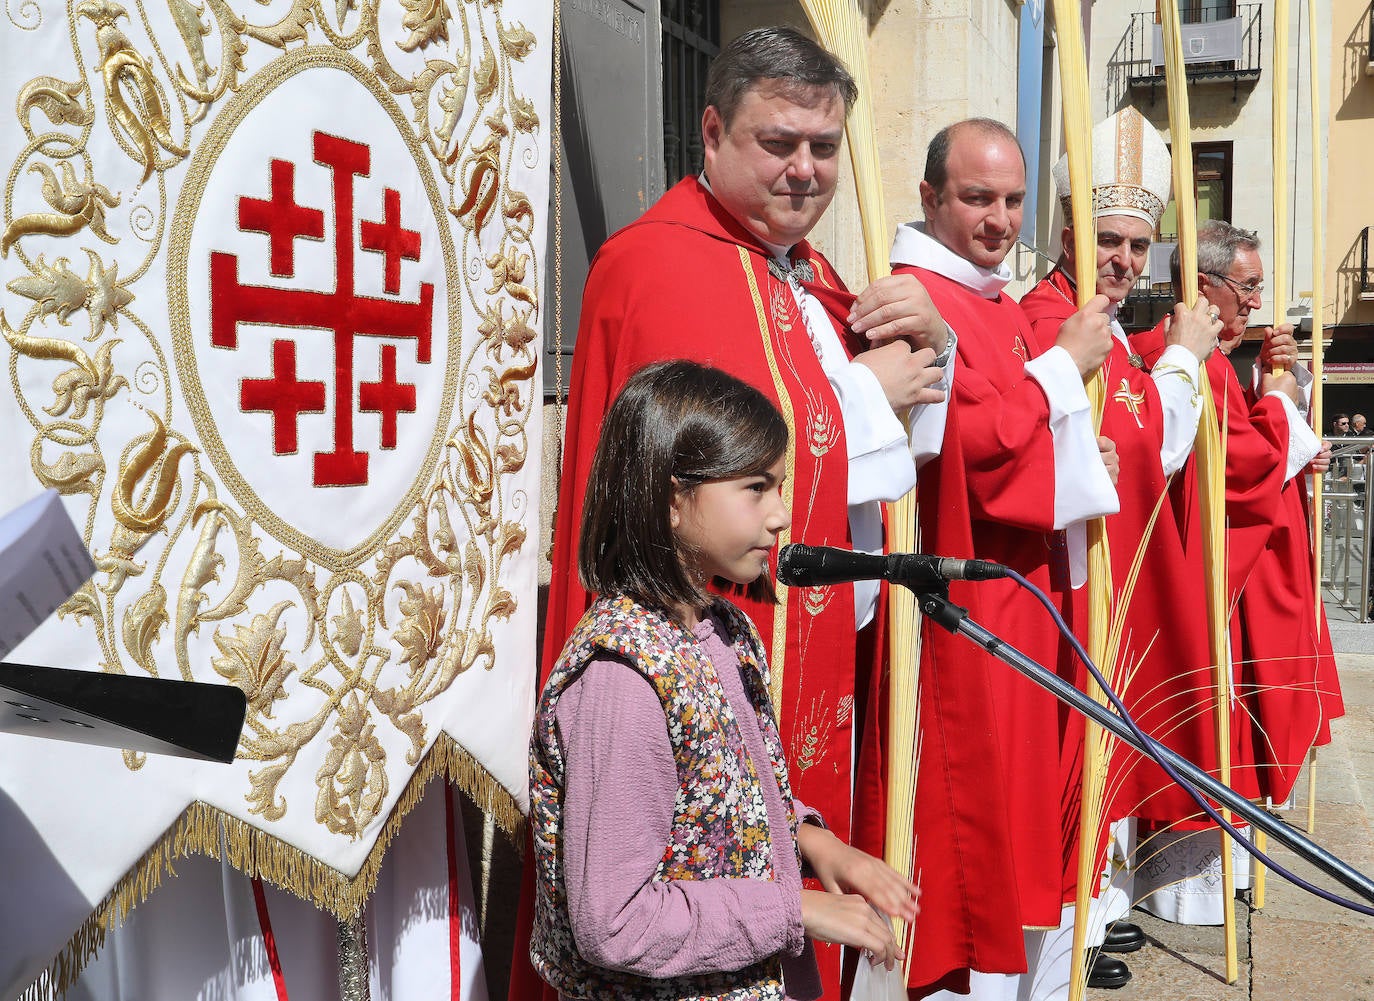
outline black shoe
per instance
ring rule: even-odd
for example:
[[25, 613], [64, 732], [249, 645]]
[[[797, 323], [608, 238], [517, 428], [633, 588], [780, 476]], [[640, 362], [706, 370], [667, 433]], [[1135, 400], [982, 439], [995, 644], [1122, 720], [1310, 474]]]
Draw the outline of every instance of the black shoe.
[[1116, 954], [1130, 953], [1139, 950], [1145, 945], [1146, 939], [1143, 931], [1139, 926], [1124, 920], [1119, 920], [1110, 926], [1107, 931], [1104, 942], [1101, 947], [1101, 952]]
[[1128, 983], [1132, 976], [1130, 970], [1124, 962], [1099, 952], [1091, 961], [1087, 982], [1088, 988], [1103, 989], [1119, 989]]

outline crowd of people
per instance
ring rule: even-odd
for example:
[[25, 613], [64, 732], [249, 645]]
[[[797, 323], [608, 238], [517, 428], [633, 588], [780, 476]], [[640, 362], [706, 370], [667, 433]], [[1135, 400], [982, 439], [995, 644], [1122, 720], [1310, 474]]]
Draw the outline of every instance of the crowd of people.
[[[1087, 524], [1106, 519], [1118, 654], [1108, 669], [1141, 727], [1206, 769], [1219, 767], [1214, 640], [1207, 621], [1197, 435], [1208, 385], [1225, 444], [1226, 602], [1232, 784], [1251, 797], [1285, 802], [1302, 761], [1342, 710], [1331, 651], [1311, 581], [1305, 472], [1324, 472], [1331, 457], [1306, 420], [1309, 383], [1289, 324], [1267, 327], [1258, 372], [1243, 383], [1228, 358], [1263, 302], [1263, 267], [1255, 234], [1215, 220], [1198, 233], [1198, 302], [1178, 305], [1156, 328], [1128, 337], [1115, 314], [1141, 272], [1170, 193], [1168, 149], [1150, 124], [1129, 106], [1093, 130], [1094, 295], [1079, 296], [1072, 228], [1055, 269], [1018, 302], [1006, 292], [1026, 194], [1025, 155], [1006, 126], [981, 118], [949, 124], [929, 144], [920, 190], [923, 219], [896, 229], [891, 274], [853, 295], [808, 237], [834, 197], [853, 81], [839, 60], [793, 29], [764, 27], [724, 46], [707, 77], [703, 167], [603, 245], [589, 270], [573, 367], [546, 630], [544, 682], [531, 748], [532, 852], [511, 998], [806, 998], [843, 996], [858, 963], [904, 965], [910, 997], [1053, 998], [1067, 989], [1077, 877], [1084, 725], [1050, 696], [963, 640], [925, 623], [920, 645], [914, 875], [883, 864], [889, 681], [884, 594], [878, 582], [778, 589], [771, 580], [778, 547], [790, 542], [884, 552], [883, 505], [916, 489], [923, 551], [999, 561], [1043, 589], [1080, 638], [1088, 636]], [[1121, 956], [1144, 942], [1127, 913], [1137, 901], [1170, 920], [1217, 923], [1224, 902], [1208, 877], [1222, 842], [1157, 768], [1122, 749], [1112, 756], [1093, 864], [1090, 985], [1118, 987], [1131, 976]], [[950, 583], [950, 597], [976, 620], [1065, 678], [1082, 685], [1085, 672], [1029, 591], [1000, 580]], [[1084, 381], [1101, 376], [1106, 404], [1095, 415]], [[899, 943], [887, 918], [909, 922], [911, 935]], [[1067, 170], [1055, 176], [1070, 219]]]

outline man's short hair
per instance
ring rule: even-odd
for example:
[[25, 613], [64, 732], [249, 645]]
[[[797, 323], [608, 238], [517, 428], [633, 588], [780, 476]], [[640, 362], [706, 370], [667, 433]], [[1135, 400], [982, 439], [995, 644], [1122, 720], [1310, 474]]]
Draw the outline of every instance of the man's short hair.
[[928, 147], [924, 179], [937, 193], [942, 190], [948, 178], [947, 162], [952, 145], [959, 132], [965, 129], [972, 129], [985, 137], [1005, 139], [1019, 150], [1025, 170], [1025, 155], [1014, 132], [1005, 124], [994, 119], [978, 117], [962, 120], [942, 128], [931, 141]]
[[857, 98], [857, 84], [841, 61], [811, 38], [789, 26], [770, 26], [751, 30], [735, 38], [720, 51], [709, 68], [705, 92], [705, 104], [716, 108], [727, 130], [745, 93], [765, 81], [773, 82], [785, 93], [816, 88], [831, 88], [836, 97], [841, 98], [847, 115]]
[[[1208, 283], [1215, 288], [1222, 280], [1213, 276], [1228, 274], [1240, 249], [1258, 251], [1261, 245], [1257, 232], [1243, 229], [1223, 220], [1213, 219], [1202, 222], [1198, 227], [1197, 240], [1198, 271], [1208, 277]], [[1175, 246], [1170, 259], [1171, 278], [1175, 296], [1182, 298], [1181, 256], [1179, 248]]]

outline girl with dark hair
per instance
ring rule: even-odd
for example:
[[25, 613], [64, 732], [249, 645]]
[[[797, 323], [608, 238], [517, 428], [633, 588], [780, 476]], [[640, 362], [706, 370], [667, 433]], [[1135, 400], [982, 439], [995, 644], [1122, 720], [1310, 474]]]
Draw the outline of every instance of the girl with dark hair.
[[[537, 890], [531, 959], [543, 978], [569, 998], [814, 998], [820, 993], [810, 938], [862, 948], [889, 967], [902, 957], [884, 913], [912, 921], [917, 913], [915, 886], [880, 861], [842, 843], [793, 797], [770, 697], [765, 651], [751, 620], [707, 585], [770, 601], [769, 553], [791, 521], [782, 493], [789, 431], [772, 403], [753, 387], [718, 370], [685, 361], [648, 366], [629, 379], [605, 420], [587, 485], [578, 568], [585, 587], [599, 596], [569, 638], [540, 698], [531, 745], [531, 809]], [[802, 889], [803, 860], [827, 890]]]

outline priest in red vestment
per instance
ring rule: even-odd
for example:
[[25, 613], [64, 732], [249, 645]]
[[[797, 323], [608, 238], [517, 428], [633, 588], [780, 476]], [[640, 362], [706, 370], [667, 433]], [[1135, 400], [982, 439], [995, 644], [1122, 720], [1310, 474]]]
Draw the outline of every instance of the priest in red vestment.
[[[1261, 796], [1266, 785], [1264, 759], [1256, 752], [1253, 719], [1268, 733], [1285, 729], [1282, 704], [1294, 697], [1291, 689], [1278, 698], [1255, 684], [1255, 670], [1306, 691], [1315, 706], [1320, 700], [1322, 662], [1315, 653], [1305, 658], [1293, 654], [1294, 648], [1318, 649], [1305, 624], [1291, 622], [1299, 603], [1312, 614], [1311, 553], [1282, 568], [1281, 579], [1261, 580], [1266, 551], [1290, 529], [1285, 493], [1306, 490], [1301, 472], [1309, 463], [1329, 461], [1301, 411], [1306, 399], [1295, 374], [1297, 353], [1290, 328], [1267, 329], [1258, 396], [1242, 387], [1227, 356], [1245, 335], [1251, 311], [1261, 305], [1262, 267], [1255, 235], [1215, 219], [1200, 226], [1198, 240], [1200, 296], [1217, 309], [1224, 327], [1219, 351], [1206, 365], [1226, 444], [1227, 589], [1232, 615], [1230, 635], [1233, 683], [1237, 700], [1232, 713], [1232, 785], [1248, 795]], [[1161, 916], [1186, 923], [1221, 924], [1224, 905], [1216, 888], [1219, 863], [1216, 831], [1186, 824], [1155, 832], [1141, 852], [1150, 858], [1138, 871], [1137, 888], [1143, 895], [1142, 906]], [[1163, 325], [1130, 339], [1148, 367], [1161, 353]], [[1238, 888], [1248, 884], [1248, 856], [1234, 850]], [[1186, 517], [1196, 518], [1196, 495], [1185, 492], [1178, 499]], [[1200, 547], [1200, 527], [1195, 529], [1188, 545]], [[1306, 597], [1293, 593], [1306, 580]], [[1290, 596], [1274, 598], [1275, 587]], [[1285, 371], [1273, 375], [1273, 364]]]
[[[1002, 291], [1011, 274], [1004, 261], [1019, 232], [1025, 187], [1024, 160], [1013, 135], [999, 122], [971, 120], [948, 127], [932, 140], [921, 190], [925, 223], [899, 226], [892, 253], [895, 272], [917, 275], [957, 336], [957, 367], [941, 456], [922, 469], [919, 496], [922, 549], [945, 556], [988, 558], [1014, 567], [1049, 592], [1066, 593], [1069, 577], [1062, 529], [1118, 509], [1110, 468], [1116, 456], [1095, 434], [1082, 379], [1104, 361], [1112, 344], [1102, 296], [1064, 325], [1055, 345], [1040, 346], [1018, 305]], [[914, 997], [944, 990], [1006, 991], [1006, 977], [1027, 970], [1027, 927], [1056, 927], [1060, 921], [1059, 713], [1054, 698], [963, 640], [927, 623], [923, 624], [919, 698], [921, 755], [916, 784], [916, 861], [923, 907], [915, 925], [910, 986]], [[1054, 666], [1061, 652], [1052, 624], [1035, 600], [1008, 581], [951, 584], [949, 596], [981, 622], [1043, 664]], [[881, 744], [866, 742], [860, 793], [881, 791]], [[856, 815], [873, 817], [857, 834], [877, 829], [881, 796], [869, 795], [856, 803]]]
[[[1121, 510], [1105, 519], [1112, 566], [1112, 615], [1125, 617], [1116, 663], [1099, 665], [1143, 729], [1203, 767], [1216, 760], [1214, 728], [1206, 718], [1179, 717], [1212, 683], [1201, 564], [1186, 554], [1182, 530], [1167, 499], [1172, 476], [1193, 474], [1188, 463], [1200, 418], [1199, 366], [1214, 350], [1222, 325], [1208, 303], [1175, 309], [1163, 356], [1148, 375], [1131, 351], [1115, 313], [1144, 269], [1153, 235], [1171, 192], [1171, 161], [1163, 139], [1135, 108], [1128, 106], [1094, 128], [1092, 205], [1096, 229], [1097, 292], [1111, 300], [1112, 350], [1101, 370], [1106, 394], [1100, 433], [1115, 442], [1121, 466], [1117, 487]], [[1145, 766], [1131, 749], [1115, 743], [1107, 785], [1111, 801], [1102, 805], [1103, 835], [1109, 822], [1133, 815], [1176, 821], [1196, 808], [1155, 766]], [[1073, 229], [1066, 225], [1057, 266], [1020, 301], [1040, 343], [1053, 343], [1061, 326], [1077, 310]], [[1082, 785], [1083, 720], [1069, 713], [1064, 726], [1065, 905], [1075, 900]], [[1131, 906], [1129, 878], [1118, 880], [1094, 902], [1089, 943], [1109, 952], [1132, 951], [1145, 943], [1142, 931], [1123, 920]], [[1087, 646], [1088, 589], [1075, 588], [1070, 603], [1074, 633]], [[1052, 171], [1067, 220], [1072, 220], [1066, 157]], [[1082, 688], [1087, 674], [1075, 657], [1064, 677]], [[1136, 558], [1141, 560], [1132, 589], [1126, 590]]]
[[[756, 386], [777, 404], [792, 433], [783, 488], [792, 512], [792, 526], [780, 541], [883, 551], [881, 501], [895, 500], [914, 487], [916, 467], [941, 447], [950, 354], [947, 327], [918, 283], [909, 278], [883, 278], [855, 299], [806, 236], [828, 206], [836, 186], [845, 116], [856, 89], [842, 64], [790, 27], [749, 31], [722, 49], [708, 76], [703, 131], [706, 170], [673, 186], [643, 217], [612, 236], [595, 256], [588, 276], [572, 373], [546, 623], [544, 666], [547, 671], [591, 600], [578, 581], [576, 547], [586, 481], [603, 415], [628, 376], [654, 360], [687, 358], [724, 369]], [[878, 607], [877, 583], [832, 587], [780, 588], [776, 607], [731, 597], [752, 617], [768, 649], [772, 691], [796, 795], [842, 839], [849, 839], [856, 709], [863, 710], [871, 663], [856, 660], [856, 630], [869, 625]], [[518, 934], [510, 998], [534, 998], [538, 988]], [[821, 959], [827, 990], [838, 997], [837, 949]], [[860, 330], [868, 350], [853, 359], [844, 342]], [[893, 412], [913, 408], [906, 425]], [[528, 936], [528, 913], [518, 923]]]

